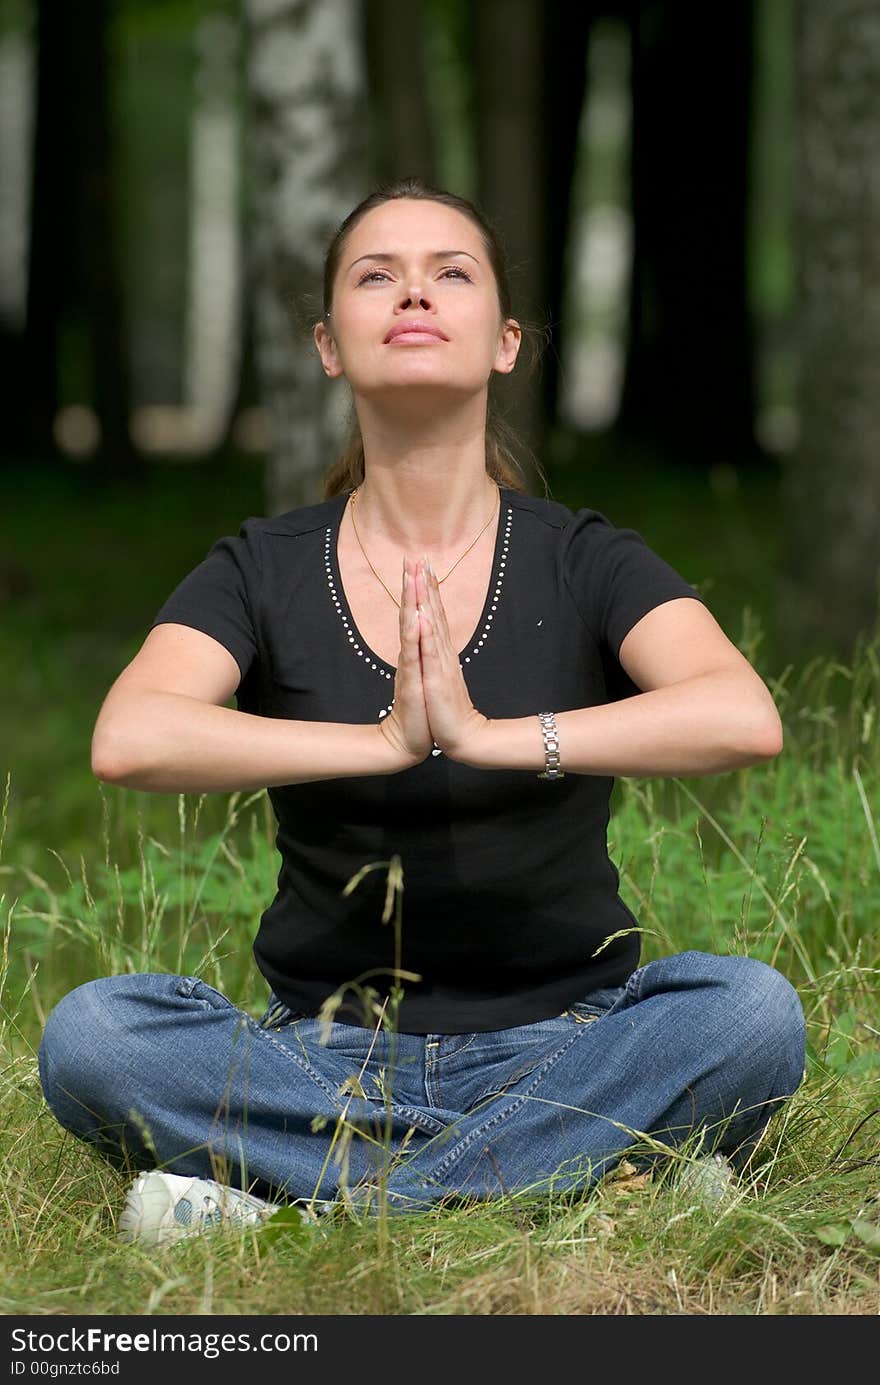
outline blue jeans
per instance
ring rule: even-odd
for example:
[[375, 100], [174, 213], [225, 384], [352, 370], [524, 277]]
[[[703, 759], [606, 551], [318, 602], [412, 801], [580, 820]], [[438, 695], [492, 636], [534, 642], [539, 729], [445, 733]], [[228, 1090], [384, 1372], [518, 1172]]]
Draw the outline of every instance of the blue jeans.
[[62, 999], [49, 1016], [38, 1053], [44, 1097], [59, 1123], [125, 1170], [160, 1166], [171, 1172], [213, 1178], [272, 1199], [331, 1201], [341, 1195], [372, 1210], [381, 1178], [391, 1211], [422, 1210], [445, 1197], [485, 1199], [524, 1189], [586, 1190], [646, 1134], [661, 1142], [660, 1152], [638, 1145], [646, 1164], [698, 1132], [704, 1146], [744, 1162], [773, 1111], [798, 1088], [804, 1073], [805, 1025], [798, 993], [780, 973], [755, 959], [690, 952], [650, 962], [633, 973], [624, 987], [595, 991], [558, 1016], [519, 1027], [453, 1035], [395, 1033], [333, 1022], [324, 1044], [319, 1019], [295, 1016], [273, 997], [259, 1022], [198, 978], [161, 974], [114, 975], [81, 985]]

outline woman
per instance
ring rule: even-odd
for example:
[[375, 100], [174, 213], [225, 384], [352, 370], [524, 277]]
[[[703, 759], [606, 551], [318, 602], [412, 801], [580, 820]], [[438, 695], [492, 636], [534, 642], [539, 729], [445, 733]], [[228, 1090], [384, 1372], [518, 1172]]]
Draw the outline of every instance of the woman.
[[[313, 334], [326, 376], [349, 382], [359, 433], [328, 479], [323, 503], [243, 523], [238, 537], [221, 538], [163, 605], [139, 653], [110, 689], [95, 726], [92, 767], [101, 780], [156, 792], [225, 792], [267, 787], [279, 823], [280, 880], [253, 947], [271, 993], [259, 1023], [198, 978], [156, 974], [105, 977], [76, 988], [50, 1014], [39, 1054], [44, 1094], [59, 1122], [125, 1168], [149, 1169], [128, 1192], [122, 1234], [164, 1239], [232, 1220], [259, 1220], [283, 1199], [311, 1208], [347, 1198], [370, 1210], [380, 1186], [392, 1211], [425, 1208], [445, 1197], [489, 1198], [528, 1187], [588, 1188], [635, 1145], [661, 1156], [690, 1138], [741, 1165], [776, 1107], [799, 1086], [804, 1066], [804, 1018], [795, 990], [777, 971], [755, 960], [690, 952], [639, 965], [638, 923], [620, 899], [605, 837], [613, 776], [706, 775], [766, 761], [781, 751], [781, 723], [768, 690], [689, 585], [631, 530], [526, 494], [487, 416], [490, 377], [513, 371], [524, 332], [512, 315], [503, 258], [493, 230], [471, 203], [411, 179], [373, 193], [345, 219], [327, 252], [323, 315]], [[389, 862], [398, 859], [404, 890], [398, 928], [383, 921]]]

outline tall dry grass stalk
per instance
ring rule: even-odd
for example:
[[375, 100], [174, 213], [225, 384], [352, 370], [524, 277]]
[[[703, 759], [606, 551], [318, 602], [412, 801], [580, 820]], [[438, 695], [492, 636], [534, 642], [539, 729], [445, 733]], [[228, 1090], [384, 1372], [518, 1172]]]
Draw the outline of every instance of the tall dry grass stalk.
[[[799, 987], [808, 1022], [808, 1079], [769, 1125], [730, 1203], [712, 1212], [686, 1196], [674, 1180], [675, 1167], [700, 1156], [699, 1140], [671, 1152], [652, 1178], [624, 1171], [587, 1192], [569, 1193], [552, 1180], [488, 1204], [454, 1204], [403, 1217], [389, 1214], [383, 1179], [393, 1166], [389, 1143], [391, 1090], [382, 1091], [372, 1132], [348, 1121], [351, 1099], [363, 1094], [364, 1073], [352, 1073], [327, 1150], [343, 1174], [355, 1139], [373, 1140], [379, 1169], [374, 1206], [365, 1210], [354, 1188], [328, 1222], [329, 1235], [307, 1239], [284, 1217], [256, 1232], [153, 1250], [118, 1246], [113, 1233], [125, 1181], [95, 1154], [62, 1132], [44, 1108], [35, 1055], [45, 1017], [64, 992], [89, 976], [152, 969], [201, 975], [253, 1015], [263, 1010], [266, 996], [249, 951], [254, 922], [269, 899], [277, 863], [266, 795], [188, 796], [147, 804], [147, 796], [95, 787], [102, 811], [100, 840], [74, 863], [46, 842], [46, 868], [18, 864], [15, 835], [6, 830], [16, 785], [7, 774], [0, 818], [0, 1007], [1, 1311], [35, 1313], [743, 1313], [875, 1313], [878, 1309], [880, 1122], [880, 932], [876, 924], [880, 863], [876, 804], [880, 801], [880, 662], [877, 638], [863, 642], [854, 666], [819, 660], [799, 672], [788, 668], [771, 687], [785, 721], [786, 751], [772, 764], [707, 780], [619, 781], [608, 838], [624, 896], [640, 921], [644, 958], [693, 948], [753, 955], [776, 965]], [[400, 862], [367, 862], [350, 889], [371, 869], [387, 871], [383, 925], [394, 927], [397, 982], [406, 987], [406, 918]], [[350, 982], [371, 1025], [394, 1036], [399, 989], [383, 1005], [369, 975]], [[633, 1170], [657, 1145], [645, 1137], [629, 1153]], [[330, 1024], [342, 993], [324, 1008]]]

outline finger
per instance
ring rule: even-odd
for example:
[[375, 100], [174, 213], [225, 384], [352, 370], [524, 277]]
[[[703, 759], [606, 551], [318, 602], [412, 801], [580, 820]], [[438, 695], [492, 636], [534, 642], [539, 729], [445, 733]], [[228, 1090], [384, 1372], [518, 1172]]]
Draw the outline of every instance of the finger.
[[436, 629], [430, 613], [425, 605], [419, 608], [419, 648], [424, 674], [438, 669], [440, 656], [436, 634]]
[[406, 557], [404, 556], [403, 560], [401, 580], [401, 599], [399, 611], [399, 626], [401, 638], [403, 638], [408, 615], [408, 597], [407, 593], [408, 579]]
[[417, 635], [418, 625], [418, 610], [416, 602], [415, 581], [406, 558], [404, 556], [403, 569], [402, 594], [400, 613], [401, 634], [408, 642], [412, 642], [412, 636]]
[[429, 559], [425, 558], [425, 583], [426, 601], [439, 646], [446, 654], [452, 651], [452, 643], [445, 609], [439, 589], [439, 583]]
[[414, 564], [413, 575], [413, 596], [415, 607], [420, 612], [429, 610], [429, 597], [427, 589], [427, 579], [424, 567], [424, 560], [419, 560]]
[[431, 615], [431, 605], [427, 582], [427, 576], [424, 569], [424, 559], [420, 559], [414, 562], [412, 576], [413, 606], [419, 617], [420, 623], [420, 629], [424, 629]]
[[405, 559], [403, 563], [403, 571], [401, 589], [401, 612], [399, 612], [399, 627], [401, 627], [401, 661], [399, 661], [399, 670], [405, 670], [410, 677], [419, 670], [419, 609], [416, 604], [413, 574]]
[[410, 614], [415, 609], [416, 601], [416, 593], [414, 565], [404, 556], [403, 571], [403, 592], [402, 601]]
[[[425, 672], [431, 671], [433, 675], [440, 676], [445, 681], [452, 671], [452, 662], [449, 655], [449, 644], [448, 633], [444, 636], [437, 617], [436, 601], [432, 603], [430, 593], [423, 588], [422, 593], [423, 599], [419, 605], [420, 635], [420, 648]], [[461, 675], [456, 657], [455, 661], [455, 671]]]
[[439, 629], [435, 603], [432, 597], [423, 559], [416, 566], [416, 595], [420, 626], [420, 639], [422, 652], [434, 660], [441, 656], [443, 647], [439, 635]]
[[423, 557], [418, 563], [416, 569], [417, 596], [419, 607], [424, 609], [430, 614], [434, 607], [433, 595], [429, 575], [429, 563], [427, 558]]

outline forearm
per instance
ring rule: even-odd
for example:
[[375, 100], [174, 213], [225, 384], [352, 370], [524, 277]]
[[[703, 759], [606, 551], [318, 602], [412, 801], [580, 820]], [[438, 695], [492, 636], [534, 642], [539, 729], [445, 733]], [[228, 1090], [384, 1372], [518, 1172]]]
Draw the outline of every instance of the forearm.
[[118, 785], [154, 792], [227, 792], [334, 778], [397, 773], [413, 763], [391, 744], [377, 724], [320, 723], [261, 717], [172, 692], [144, 692], [126, 699], [125, 704], [98, 716], [92, 743], [92, 768], [99, 778]]
[[[562, 771], [570, 773], [631, 777], [711, 775], [771, 759], [781, 748], [781, 725], [773, 700], [764, 686], [746, 682], [737, 674], [717, 671], [615, 702], [556, 713]], [[542, 733], [537, 715], [491, 721], [463, 748], [462, 761], [475, 767], [520, 769], [541, 772], [545, 762]]]

